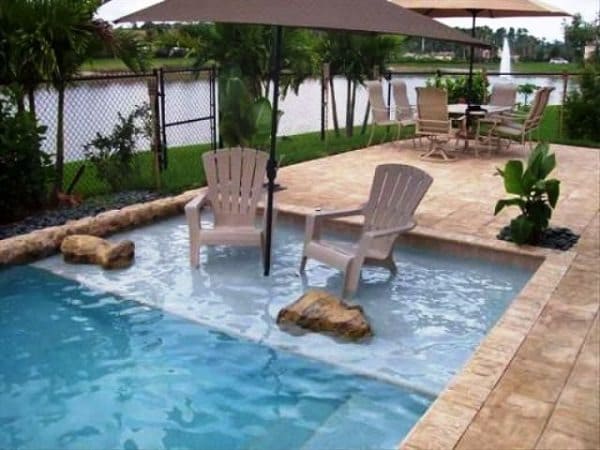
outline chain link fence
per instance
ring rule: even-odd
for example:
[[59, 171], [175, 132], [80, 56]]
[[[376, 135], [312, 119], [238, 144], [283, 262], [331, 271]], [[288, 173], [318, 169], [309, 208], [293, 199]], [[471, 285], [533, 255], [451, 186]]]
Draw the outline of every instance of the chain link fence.
[[[214, 73], [209, 70], [188, 70], [157, 71], [140, 74], [117, 74], [81, 77], [70, 80], [64, 96], [64, 190], [79, 194], [85, 197], [132, 189], [176, 189], [178, 184], [185, 186], [200, 182], [200, 151], [215, 144], [215, 131]], [[47, 128], [42, 149], [54, 159], [56, 154], [58, 114], [58, 93], [49, 83], [37, 90], [35, 96], [36, 112], [39, 122]], [[165, 158], [167, 145], [170, 152], [188, 152], [188, 158], [171, 166], [157, 164], [157, 157]]]

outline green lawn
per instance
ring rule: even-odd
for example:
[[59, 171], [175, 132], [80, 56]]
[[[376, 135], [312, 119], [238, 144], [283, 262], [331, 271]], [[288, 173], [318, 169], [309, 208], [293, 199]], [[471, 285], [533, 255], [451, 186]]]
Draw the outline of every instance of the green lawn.
[[[120, 59], [103, 58], [101, 59], [96, 59], [86, 62], [82, 67], [82, 72], [96, 72], [127, 71], [129, 70]], [[180, 58], [153, 58], [150, 64], [150, 69], [163, 67], [168, 68], [184, 68], [191, 67], [193, 63], [192, 59], [182, 57]]]
[[[429, 62], [424, 62], [412, 61], [410, 62], [392, 64], [391, 66], [395, 71], [402, 72], [430, 72], [437, 69], [444, 70], [461, 70], [468, 71], [468, 64], [464, 62], [443, 61]], [[512, 65], [512, 71], [515, 73], [560, 73], [564, 72], [573, 73], [579, 73], [582, 69], [579, 64], [571, 63], [563, 65], [556, 65], [545, 62], [517, 62]], [[499, 63], [476, 63], [474, 67], [477, 71], [484, 68], [489, 72], [497, 72], [499, 69]]]
[[[357, 126], [354, 136], [349, 138], [344, 136], [336, 137], [332, 131], [329, 132], [327, 141], [320, 141], [320, 133], [310, 133], [281, 137], [278, 143], [278, 156], [283, 166], [323, 157], [365, 147], [368, 140], [368, 133], [362, 134]], [[200, 157], [203, 152], [211, 150], [208, 145], [195, 145], [168, 149], [168, 168], [160, 175], [160, 190], [166, 192], [179, 192], [185, 189], [205, 185], [205, 180]], [[560, 106], [549, 106], [544, 116], [540, 129], [540, 139], [544, 141], [579, 146], [596, 147], [600, 148], [600, 143], [583, 140], [574, 140], [560, 135], [559, 118]], [[127, 176], [128, 182], [126, 189], [145, 188], [153, 189], [158, 186], [152, 169], [153, 165], [152, 154], [148, 152], [136, 154], [135, 169]], [[84, 173], [74, 191], [86, 197], [106, 194], [111, 191], [108, 185], [99, 180], [93, 166], [87, 162]], [[65, 185], [69, 184], [83, 162], [73, 162], [65, 165]], [[376, 132], [374, 143], [389, 141], [394, 137], [393, 129], [386, 135], [385, 127], [380, 127]], [[409, 137], [413, 129], [407, 128], [403, 132], [404, 137]]]

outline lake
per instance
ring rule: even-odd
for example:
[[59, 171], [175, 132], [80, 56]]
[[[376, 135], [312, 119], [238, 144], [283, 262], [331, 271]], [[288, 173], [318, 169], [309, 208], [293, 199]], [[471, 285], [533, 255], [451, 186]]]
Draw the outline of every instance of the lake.
[[[84, 148], [98, 133], [108, 134], [113, 128], [120, 113], [126, 116], [138, 105], [148, 102], [146, 82], [142, 79], [124, 79], [77, 82], [67, 89], [65, 103], [65, 160], [70, 161], [85, 159]], [[308, 80], [301, 85], [297, 95], [290, 91], [280, 103], [280, 108], [284, 113], [280, 122], [279, 135], [290, 135], [320, 130], [320, 103], [321, 89], [319, 80]], [[179, 80], [166, 83], [166, 114], [167, 122], [179, 121], [210, 115], [209, 84], [206, 80]], [[48, 128], [43, 147], [47, 153], [53, 153], [55, 146], [56, 118], [56, 93], [51, 89], [43, 89], [36, 93], [37, 112], [41, 122]], [[167, 128], [167, 142], [170, 147], [210, 142], [210, 124], [207, 121]], [[561, 104], [562, 78], [558, 76], [522, 76], [514, 75], [511, 81], [516, 84], [531, 83], [540, 86], [555, 86], [549, 104]], [[334, 80], [338, 115], [341, 124], [345, 123], [346, 83], [341, 77]], [[416, 102], [416, 87], [424, 86], [428, 77], [421, 75], [395, 75], [407, 83], [409, 99], [412, 105]], [[355, 125], [361, 124], [364, 118], [368, 98], [364, 88], [359, 87], [356, 100]], [[137, 144], [138, 149], [148, 149], [149, 141], [141, 139]], [[489, 76], [491, 85], [500, 81], [500, 77]], [[332, 128], [331, 107], [327, 125]], [[575, 82], [570, 81], [569, 90], [575, 86]], [[522, 103], [523, 97], [519, 96], [518, 101]]]

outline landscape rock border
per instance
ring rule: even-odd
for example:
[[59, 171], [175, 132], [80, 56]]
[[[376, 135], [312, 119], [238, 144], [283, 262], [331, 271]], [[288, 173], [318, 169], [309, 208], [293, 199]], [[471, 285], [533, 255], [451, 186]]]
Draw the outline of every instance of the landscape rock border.
[[177, 215], [183, 213], [184, 205], [201, 192], [201, 190], [191, 190], [176, 196], [162, 198], [149, 202], [136, 204], [113, 210], [103, 212], [94, 216], [87, 217], [77, 220], [67, 221], [64, 225], [48, 227], [25, 234], [6, 239], [0, 240], [0, 267], [10, 265], [27, 263], [56, 253], [59, 249], [63, 240], [67, 236], [77, 234], [83, 234], [102, 237], [121, 231], [152, 223], [158, 220]]

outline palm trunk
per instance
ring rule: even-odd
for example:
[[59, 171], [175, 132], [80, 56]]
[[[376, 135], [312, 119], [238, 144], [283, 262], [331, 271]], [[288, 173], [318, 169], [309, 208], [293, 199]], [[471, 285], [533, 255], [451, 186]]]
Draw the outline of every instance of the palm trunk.
[[61, 83], [57, 86], [58, 98], [57, 123], [56, 136], [56, 153], [55, 170], [54, 195], [62, 191], [64, 172], [64, 109], [65, 85]]
[[347, 86], [346, 109], [346, 136], [351, 137], [353, 133], [352, 124], [351, 119], [352, 121], [352, 113], [351, 108], [352, 98], [352, 81], [347, 77]]
[[361, 131], [361, 135], [364, 135], [366, 132], [368, 126], [368, 122], [370, 111], [370, 102], [368, 102], [366, 108], [365, 114], [363, 120]]
[[355, 108], [356, 100], [357, 82], [353, 80], [352, 87], [351, 99], [350, 120], [350, 125], [352, 132], [351, 134], [353, 135], [354, 126]]
[[28, 97], [29, 109], [33, 116], [36, 117], [35, 96], [35, 87], [29, 87], [27, 93]]
[[337, 108], [335, 93], [333, 77], [332, 75], [329, 79], [330, 88], [331, 94], [331, 105], [333, 122], [335, 134], [337, 136], [340, 136]]

